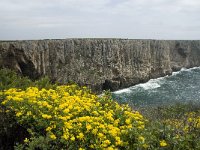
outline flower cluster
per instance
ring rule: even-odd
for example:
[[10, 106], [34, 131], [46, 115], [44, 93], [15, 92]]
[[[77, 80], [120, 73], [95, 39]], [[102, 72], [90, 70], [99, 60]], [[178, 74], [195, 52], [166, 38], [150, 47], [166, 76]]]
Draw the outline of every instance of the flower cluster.
[[[60, 144], [62, 148], [83, 149], [114, 149], [120, 147], [125, 147], [129, 145], [128, 141], [130, 137], [129, 133], [134, 131], [136, 137], [144, 144], [145, 141], [140, 134], [145, 126], [145, 120], [139, 112], [133, 111], [126, 105], [122, 106], [115, 102], [105, 95], [106, 96], [99, 97], [93, 94], [85, 87], [81, 88], [76, 85], [66, 85], [64, 86], [58, 86], [53, 89], [39, 89], [36, 87], [30, 87], [24, 90], [13, 88], [6, 90], [2, 93], [4, 97], [2, 104], [15, 113], [15, 115], [19, 123], [26, 125], [29, 129], [28, 130], [31, 135], [36, 132], [39, 132], [49, 138], [52, 142], [56, 142]], [[31, 139], [26, 138], [24, 143], [29, 143]]]
[[164, 121], [164, 122], [173, 127], [176, 129], [178, 129], [180, 134], [186, 133], [184, 134], [191, 132], [194, 128], [199, 129], [200, 129], [200, 115], [198, 113], [194, 112], [188, 112], [190, 113], [185, 113], [181, 119], [168, 119]]

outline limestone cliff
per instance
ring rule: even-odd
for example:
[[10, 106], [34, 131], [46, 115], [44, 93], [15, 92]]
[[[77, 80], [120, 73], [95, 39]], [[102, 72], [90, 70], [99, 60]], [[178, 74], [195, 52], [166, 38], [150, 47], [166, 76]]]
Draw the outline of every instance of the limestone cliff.
[[0, 67], [5, 67], [13, 69], [23, 74], [32, 78], [36, 78], [43, 75], [48, 75], [51, 79], [62, 83], [66, 83], [72, 81], [82, 85], [90, 86], [93, 90], [99, 92], [106, 89], [115, 90], [137, 84], [137, 83], [144, 82], [150, 79], [170, 74], [173, 70], [178, 70], [183, 67], [188, 67], [200, 66], [200, 41], [175, 41], [153, 40], [140, 40], [118, 39], [67, 39], [63, 40], [49, 40], [27, 41], [0, 41]]

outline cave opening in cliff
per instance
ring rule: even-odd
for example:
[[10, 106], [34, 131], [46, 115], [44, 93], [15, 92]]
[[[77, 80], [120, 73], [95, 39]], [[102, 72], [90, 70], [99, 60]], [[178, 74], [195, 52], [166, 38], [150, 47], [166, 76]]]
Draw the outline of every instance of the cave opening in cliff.
[[109, 80], [105, 80], [105, 81], [102, 86], [102, 90], [111, 90], [112, 92], [112, 87]]
[[24, 63], [26, 62], [18, 62], [19, 66], [21, 70], [21, 74], [24, 76], [30, 77], [28, 78], [35, 80], [36, 78], [37, 80], [39, 76], [35, 69], [35, 68], [32, 62], [28, 61], [29, 62]]

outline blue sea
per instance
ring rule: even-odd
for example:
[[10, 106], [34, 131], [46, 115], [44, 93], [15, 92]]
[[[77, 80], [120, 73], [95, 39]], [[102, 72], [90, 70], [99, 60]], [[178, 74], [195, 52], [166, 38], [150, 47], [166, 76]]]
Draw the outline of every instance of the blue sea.
[[131, 106], [133, 107], [154, 106], [167, 105], [175, 103], [199, 102], [200, 102], [200, 67], [195, 67], [190, 69], [183, 68], [179, 71], [177, 72], [173, 72], [172, 75], [150, 80], [148, 82], [136, 85], [128, 88], [113, 92], [112, 94], [115, 100], [116, 100], [120, 103], [127, 103]]

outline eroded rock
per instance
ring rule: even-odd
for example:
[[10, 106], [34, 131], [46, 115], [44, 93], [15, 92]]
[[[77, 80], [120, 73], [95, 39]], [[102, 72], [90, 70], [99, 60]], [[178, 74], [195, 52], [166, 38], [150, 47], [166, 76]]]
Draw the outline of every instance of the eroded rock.
[[145, 82], [152, 78], [155, 78], [171, 74], [175, 70], [179, 70], [183, 67], [190, 68], [188, 67], [200, 66], [200, 41], [175, 41], [153, 40], [140, 40], [118, 39], [67, 39], [63, 40], [50, 40], [28, 41], [5, 41], [0, 42], [0, 67], [5, 67], [13, 69], [23, 74], [32, 78], [36, 78], [40, 75], [48, 75], [53, 80], [55, 80], [61, 83], [65, 83], [72, 81], [82, 85], [86, 85], [90, 87], [95, 91], [100, 92], [107, 89], [116, 90], [137, 84], [141, 82]]

